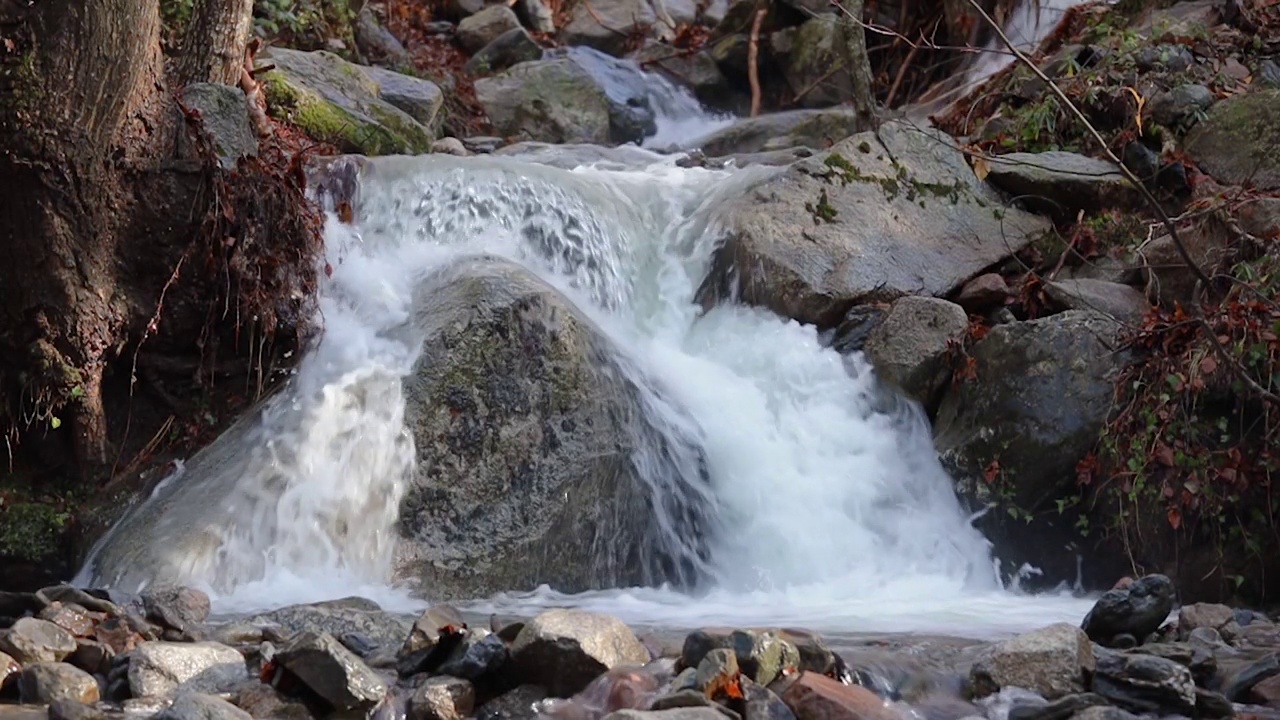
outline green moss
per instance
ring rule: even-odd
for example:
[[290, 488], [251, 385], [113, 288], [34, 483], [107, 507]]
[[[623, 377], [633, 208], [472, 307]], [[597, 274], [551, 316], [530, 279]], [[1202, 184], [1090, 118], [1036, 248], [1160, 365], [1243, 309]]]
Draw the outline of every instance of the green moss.
[[24, 502], [6, 506], [0, 513], [0, 556], [32, 561], [39, 561], [58, 554], [63, 533], [70, 519], [70, 514], [49, 505]]
[[263, 77], [263, 85], [271, 115], [292, 122], [314, 139], [334, 144], [346, 151], [371, 156], [399, 153], [417, 149], [428, 150], [432, 139], [419, 128], [407, 123], [397, 114], [383, 111], [375, 105], [371, 109], [372, 119], [365, 119], [321, 97], [313, 91], [293, 85], [281, 73], [272, 72]]
[[387, 106], [371, 105], [369, 111], [376, 121], [399, 137], [401, 147], [392, 152], [416, 152], [420, 153], [429, 152], [433, 139], [430, 133], [424, 127], [402, 112]]

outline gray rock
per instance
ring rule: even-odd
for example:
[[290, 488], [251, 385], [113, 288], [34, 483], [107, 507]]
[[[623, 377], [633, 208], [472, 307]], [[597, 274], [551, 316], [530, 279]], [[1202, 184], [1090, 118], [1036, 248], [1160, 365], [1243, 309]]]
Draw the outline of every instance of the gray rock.
[[839, 15], [828, 13], [810, 18], [797, 28], [784, 67], [784, 77], [792, 92], [797, 95], [804, 92], [799, 104], [805, 107], [818, 108], [842, 104], [853, 96], [852, 82], [845, 57], [844, 24]]
[[1146, 654], [1171, 660], [1185, 666], [1190, 670], [1197, 685], [1207, 685], [1211, 683], [1217, 672], [1217, 664], [1216, 659], [1210, 650], [1185, 643], [1148, 643], [1139, 647], [1126, 651], [1132, 654]]
[[1145, 106], [1148, 116], [1157, 123], [1174, 128], [1184, 121], [1209, 108], [1217, 99], [1211, 90], [1203, 85], [1183, 84], [1170, 90], [1157, 93]]
[[312, 714], [305, 704], [280, 692], [276, 688], [255, 679], [242, 684], [235, 695], [235, 704], [255, 718], [269, 718], [273, 720], [312, 720]]
[[690, 52], [673, 50], [670, 45], [655, 43], [641, 48], [631, 58], [646, 71], [660, 73], [676, 83], [690, 89], [698, 100], [705, 105], [722, 110], [731, 109], [740, 102], [742, 95], [731, 83], [707, 51]]
[[743, 720], [796, 720], [796, 715], [786, 703], [773, 691], [748, 679], [742, 678], [741, 683], [744, 696], [743, 709]]
[[440, 673], [468, 680], [478, 680], [483, 677], [494, 673], [501, 669], [508, 659], [508, 650], [502, 638], [485, 630], [472, 629], [460, 645], [439, 669]]
[[1031, 209], [1059, 218], [1074, 219], [1081, 210], [1090, 211], [1112, 207], [1129, 207], [1141, 201], [1141, 195], [1111, 162], [1064, 151], [1050, 151], [1038, 153], [1012, 153], [988, 159], [988, 181], [1013, 195]]
[[522, 677], [545, 686], [553, 696], [568, 697], [581, 690], [599, 675], [612, 668], [629, 665], [643, 665], [650, 660], [649, 652], [624, 623], [614, 617], [578, 610], [551, 610], [542, 613], [525, 625], [511, 647], [512, 659]]
[[68, 700], [86, 704], [97, 703], [100, 698], [100, 690], [97, 682], [93, 676], [67, 663], [55, 662], [38, 662], [25, 666], [19, 679], [19, 693], [23, 703], [47, 704], [60, 700]]
[[354, 38], [357, 47], [369, 64], [379, 65], [395, 68], [407, 67], [413, 65], [409, 53], [400, 41], [382, 25], [371, 6], [365, 5], [358, 14], [354, 30]]
[[211, 606], [209, 596], [202, 591], [194, 588], [169, 586], [149, 589], [141, 595], [147, 615], [147, 619], [178, 631], [185, 631], [193, 628], [206, 620], [210, 614]]
[[1107, 314], [1126, 324], [1138, 324], [1150, 309], [1150, 305], [1142, 292], [1132, 286], [1100, 280], [1086, 279], [1065, 279], [1045, 283], [1045, 290], [1049, 299], [1058, 310], [1091, 310]]
[[402, 111], [429, 131], [434, 136], [438, 133], [443, 121], [444, 95], [438, 86], [426, 80], [401, 74], [377, 67], [367, 67], [362, 70], [374, 85], [380, 99]]
[[1262, 88], [1276, 89], [1280, 90], [1280, 64], [1273, 60], [1264, 60], [1259, 65], [1258, 70], [1254, 77], [1254, 83]]
[[520, 28], [520, 22], [514, 12], [504, 4], [489, 5], [479, 12], [464, 19], [459, 24], [457, 30], [457, 39], [464, 49], [471, 53], [478, 51], [508, 31]]
[[49, 621], [28, 617], [18, 619], [9, 629], [0, 632], [0, 652], [5, 653], [22, 665], [34, 663], [51, 663], [61, 661], [76, 650], [76, 641], [70, 632]]
[[416, 619], [400, 651], [404, 655], [432, 649], [439, 643], [442, 636], [442, 630], [446, 628], [463, 628], [466, 624], [460, 613], [451, 605], [439, 604], [430, 607]]
[[431, 147], [432, 153], [446, 154], [461, 157], [465, 157], [470, 154], [462, 142], [456, 138], [452, 137], [446, 137], [434, 141]]
[[253, 625], [274, 625], [282, 627], [289, 636], [303, 632], [328, 633], [336, 638], [351, 633], [361, 633], [381, 647], [396, 648], [401, 646], [409, 635], [412, 625], [408, 620], [395, 614], [383, 612], [376, 603], [360, 598], [345, 599], [311, 604], [289, 606], [250, 618], [247, 622]]
[[431, 124], [397, 106], [407, 99], [414, 101], [411, 107], [421, 108], [422, 102], [434, 97], [436, 111], [444, 100], [440, 90], [428, 81], [396, 74], [384, 69], [354, 65], [329, 52], [305, 52], [273, 47], [260, 59], [277, 67], [261, 77], [269, 108], [273, 115], [291, 120], [315, 139], [334, 144], [342, 150], [367, 156], [428, 151], [435, 132]]
[[59, 699], [50, 703], [48, 710], [49, 720], [104, 720], [105, 714], [102, 710], [92, 705], [86, 704], [77, 700]]
[[715, 707], [676, 707], [671, 709], [646, 711], [627, 709], [615, 711], [604, 716], [603, 720], [725, 720], [725, 714]]
[[74, 603], [63, 603], [58, 600], [41, 610], [37, 617], [50, 622], [66, 630], [77, 638], [92, 635], [97, 619], [86, 609]]
[[120, 616], [124, 614], [121, 608], [109, 600], [98, 595], [105, 595], [105, 591], [88, 591], [68, 585], [58, 585], [43, 588], [36, 593], [36, 597], [45, 607], [55, 602], [74, 603], [90, 611], [104, 613], [110, 616]]
[[966, 310], [972, 312], [978, 312], [987, 310], [993, 307], [1003, 306], [1005, 302], [1011, 295], [1010, 289], [1002, 276], [996, 273], [984, 273], [965, 283], [961, 289], [953, 298], [954, 302]]
[[968, 330], [968, 317], [960, 306], [938, 298], [907, 296], [893, 302], [885, 319], [871, 332], [864, 351], [880, 377], [897, 386], [929, 408], [935, 406], [940, 393], [950, 378], [951, 372], [949, 359], [955, 343], [962, 342]]
[[462, 139], [463, 145], [471, 152], [479, 154], [484, 154], [493, 153], [505, 144], [505, 140], [503, 138], [487, 136], [476, 136]]
[[946, 392], [935, 425], [935, 443], [944, 462], [956, 475], [962, 492], [984, 501], [987, 484], [978, 480], [992, 461], [998, 458], [1002, 482], [1014, 492], [1016, 505], [1033, 514], [1049, 506], [1064, 490], [1075, 487], [1075, 465], [1093, 446], [1111, 407], [1114, 375], [1125, 362], [1124, 354], [1117, 352], [1119, 325], [1106, 316], [1089, 311], [1070, 311], [1033, 321], [1008, 323], [995, 327], [969, 351], [975, 362], [976, 377]]
[[218, 643], [209, 642], [191, 643], [153, 642], [139, 645], [128, 655], [128, 679], [131, 692], [136, 697], [169, 695], [178, 689], [196, 692], [223, 692], [249, 676], [243, 656], [239, 651]]
[[275, 657], [277, 662], [292, 673], [327, 702], [340, 710], [369, 710], [382, 701], [387, 692], [387, 684], [358, 657], [327, 633], [306, 632], [294, 637]]
[[542, 59], [544, 51], [524, 28], [516, 27], [502, 33], [478, 51], [468, 60], [463, 69], [468, 75], [479, 76], [501, 71], [519, 63], [536, 61]]
[[709, 157], [756, 153], [802, 146], [818, 150], [825, 149], [853, 135], [866, 129], [864, 120], [848, 108], [832, 108], [820, 110], [797, 110], [767, 114], [739, 120], [732, 125], [686, 143], [686, 149], [699, 148]]
[[[226, 85], [206, 83], [192, 83], [184, 87], [181, 92], [183, 104], [188, 108], [200, 112], [201, 128], [208, 133], [223, 169], [233, 169], [241, 156], [256, 156], [258, 149], [258, 139], [250, 123], [249, 108], [246, 96], [238, 88]], [[179, 139], [180, 147], [179, 152], [186, 156], [194, 156], [197, 151], [188, 135], [182, 132]]]
[[1093, 706], [1084, 709], [1076, 713], [1071, 720], [1136, 720], [1139, 717], [1120, 708], [1108, 706]]
[[155, 716], [155, 720], [251, 720], [252, 716], [244, 710], [219, 697], [193, 692], [181, 692], [169, 706]]
[[785, 673], [797, 671], [801, 663], [800, 652], [792, 643], [779, 637], [777, 632], [769, 630], [731, 630], [719, 628], [704, 628], [693, 632], [686, 636], [681, 650], [680, 663], [681, 667], [700, 667], [703, 659], [716, 650], [727, 649], [734, 652], [738, 666], [745, 675], [757, 683], [766, 686]]
[[720, 208], [728, 232], [696, 297], [705, 309], [730, 297], [821, 328], [833, 327], [854, 304], [891, 300], [906, 294], [946, 295], [970, 277], [1023, 247], [1047, 227], [1044, 219], [1001, 206], [999, 200], [975, 176], [950, 137], [903, 122], [890, 121], [873, 133], [863, 133], [842, 141], [826, 153], [796, 163]]
[[1047, 699], [1054, 700], [1084, 691], [1086, 674], [1093, 672], [1095, 662], [1090, 641], [1083, 631], [1067, 623], [1058, 623], [1036, 631], [1021, 635], [998, 644], [971, 667], [970, 680], [975, 696], [982, 697], [1006, 687], [1017, 687], [1033, 691]]
[[1173, 661], [1158, 657], [1136, 654], [1120, 654], [1102, 651], [1097, 658], [1092, 691], [1118, 706], [1137, 713], [1179, 714], [1192, 716], [1196, 705], [1195, 685], [1189, 669]]
[[414, 693], [409, 705], [409, 720], [460, 720], [473, 716], [476, 699], [476, 692], [474, 686], [466, 680], [447, 676], [438, 676], [427, 679]]
[[1220, 671], [1217, 681], [1218, 688], [1227, 699], [1233, 702], [1241, 702], [1246, 700], [1251, 690], [1260, 683], [1270, 678], [1280, 675], [1280, 657], [1274, 652], [1268, 652], [1261, 657], [1250, 655], [1219, 659]]
[[873, 332], [884, 321], [888, 314], [888, 310], [882, 306], [872, 305], [859, 305], [850, 309], [841, 322], [831, 333], [831, 347], [841, 354], [846, 354], [863, 351]]
[[1184, 72], [1194, 64], [1194, 59], [1190, 52], [1187, 48], [1177, 45], [1157, 45], [1159, 46], [1141, 48], [1136, 55], [1136, 59], [1139, 69], [1146, 70], [1163, 70], [1173, 73]]
[[650, 28], [658, 39], [670, 38], [670, 28], [664, 33], [654, 6], [654, 0], [592, 0], [588, 9], [586, 2], [574, 5], [568, 22], [560, 29], [559, 38], [565, 46], [586, 46], [614, 56], [620, 56], [627, 51], [628, 38], [633, 36], [637, 28]]
[[77, 639], [77, 650], [65, 659], [66, 661], [92, 674], [104, 674], [109, 671], [115, 652], [111, 646], [99, 641], [84, 639]]
[[1201, 169], [1222, 183], [1233, 184], [1253, 183], [1260, 190], [1280, 190], [1280, 144], [1275, 139], [1280, 136], [1280, 90], [1258, 90], [1235, 95], [1214, 105], [1209, 111], [1206, 120], [1198, 124], [1186, 139], [1185, 150]]
[[536, 32], [549, 33], [555, 31], [554, 15], [549, 6], [542, 0], [516, 0], [515, 8], [523, 23]]
[[724, 648], [709, 651], [696, 666], [694, 682], [697, 688], [704, 691], [709, 687], [715, 686], [716, 682], [724, 678], [734, 678], [738, 676], [740, 671], [736, 655], [732, 650]]
[[1182, 638], [1187, 638], [1196, 630], [1200, 628], [1207, 628], [1217, 631], [1235, 620], [1233, 609], [1225, 605], [1209, 603], [1196, 603], [1189, 605], [1185, 605], [1180, 608], [1178, 616], [1178, 635]]
[[1082, 627], [1092, 640], [1105, 645], [1118, 635], [1129, 635], [1141, 642], [1159, 628], [1171, 613], [1175, 600], [1175, 591], [1172, 581], [1165, 575], [1153, 574], [1139, 578], [1126, 587], [1111, 590], [1101, 596], [1084, 619]]
[[611, 141], [609, 99], [586, 70], [572, 60], [561, 58], [519, 64], [496, 76], [475, 81], [476, 96], [496, 131], [507, 137], [556, 143], [580, 142], [606, 144]]
[[[476, 597], [512, 588], [532, 588], [544, 582], [563, 592], [668, 582], [685, 587], [702, 573], [705, 534], [712, 526], [702, 477], [685, 477], [673, 457], [698, 463], [702, 452], [692, 439], [661, 432], [647, 420], [633, 370], [622, 366], [607, 336], [563, 295], [519, 265], [492, 257], [463, 258], [433, 274], [418, 288], [415, 317], [428, 349], [405, 384], [407, 424], [417, 441], [418, 471], [401, 506], [397, 577], [421, 579], [437, 598]], [[672, 483], [657, 504], [650, 502], [648, 482], [635, 474], [637, 456]], [[663, 512], [678, 528], [679, 546], [658, 530], [652, 513]], [[538, 197], [517, 200], [538, 206]]]
[[1064, 696], [1052, 702], [1043, 705], [1028, 703], [1019, 703], [1010, 708], [1008, 714], [1008, 720], [1066, 720], [1089, 708], [1107, 705], [1107, 701], [1100, 696], [1093, 693], [1083, 693]]
[[551, 53], [552, 57], [566, 57], [587, 72], [596, 86], [602, 90], [609, 103], [610, 135], [615, 143], [639, 142], [656, 131], [656, 117], [649, 98], [649, 80], [633, 61], [614, 58], [590, 48], [572, 47], [555, 50]]
[[475, 713], [477, 720], [531, 720], [540, 714], [533, 705], [547, 697], [547, 690], [536, 685], [524, 684], [498, 697], [485, 703]]

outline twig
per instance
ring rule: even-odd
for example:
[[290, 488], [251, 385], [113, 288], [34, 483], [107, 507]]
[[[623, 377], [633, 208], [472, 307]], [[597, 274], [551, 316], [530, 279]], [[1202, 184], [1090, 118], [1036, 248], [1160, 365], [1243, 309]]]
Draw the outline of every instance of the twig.
[[[1213, 293], [1211, 280], [1190, 255], [1182, 241], [1175, 224], [1146, 186], [1137, 177], [1114, 153], [1100, 133], [1088, 120], [1083, 113], [1058, 85], [1051, 79], [1024, 53], [1015, 47], [1003, 30], [980, 5], [976, 0], [967, 0], [1020, 62], [1041, 79], [1096, 140], [1106, 156], [1141, 194], [1148, 205], [1154, 210], [1170, 237], [1182, 260], [1196, 278], [1197, 285]], [[1218, 340], [1215, 332], [1203, 315], [1203, 309], [1199, 303], [1193, 303], [1195, 318], [1215, 353], [1249, 389], [1271, 403], [1280, 405], [1280, 396], [1262, 387], [1250, 376], [1245, 368], [1231, 356]]]
[[255, 39], [250, 41], [247, 47], [239, 81], [239, 86], [246, 97], [248, 102], [250, 121], [258, 137], [263, 138], [270, 136], [272, 131], [266, 112], [266, 102], [261, 90], [260, 85], [254, 77], [254, 57], [259, 46], [259, 41]]
[[884, 105], [887, 108], [891, 108], [896, 95], [905, 76], [920, 47], [919, 45], [914, 45], [910, 49], [907, 55], [903, 61], [887, 94]]
[[761, 99], [761, 93], [758, 74], [758, 46], [760, 29], [767, 11], [764, 6], [756, 10], [749, 38], [748, 57], [748, 77], [751, 93], [751, 102], [750, 117], [755, 117], [759, 114]]

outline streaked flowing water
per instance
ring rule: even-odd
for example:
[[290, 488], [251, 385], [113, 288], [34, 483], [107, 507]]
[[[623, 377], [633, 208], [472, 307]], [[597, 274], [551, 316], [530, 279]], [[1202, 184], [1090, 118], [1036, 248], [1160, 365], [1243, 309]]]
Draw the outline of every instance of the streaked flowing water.
[[[131, 591], [160, 580], [194, 583], [210, 589], [221, 612], [246, 611], [358, 593], [404, 611], [427, 604], [391, 583], [396, 514], [415, 462], [400, 384], [420, 352], [417, 338], [403, 331], [422, 274], [463, 254], [490, 253], [523, 264], [565, 293], [604, 329], [644, 390], [651, 427], [702, 447], [717, 514], [707, 589], [690, 596], [668, 588], [621, 588], [567, 596], [545, 588], [520, 588], [467, 605], [473, 611], [525, 614], [547, 606], [575, 605], [610, 612], [635, 623], [680, 628], [708, 623], [801, 625], [824, 631], [903, 631], [998, 635], [1061, 620], [1078, 621], [1089, 603], [1066, 594], [1029, 596], [1001, 586], [988, 542], [972, 526], [934, 452], [927, 422], [911, 404], [887, 399], [865, 361], [826, 349], [815, 330], [756, 309], [727, 305], [703, 314], [692, 300], [722, 233], [724, 202], [777, 169], [715, 170], [677, 167], [675, 159], [633, 148], [606, 163], [535, 162], [519, 157], [456, 158], [441, 156], [372, 159], [362, 178], [353, 226], [329, 220], [326, 237], [331, 276], [322, 279], [320, 303], [325, 333], [302, 361], [289, 388], [242, 424], [232, 452], [196, 457], [101, 542], [77, 580]], [[692, 458], [675, 456], [682, 477], [698, 475]], [[542, 149], [544, 161], [561, 151]]]

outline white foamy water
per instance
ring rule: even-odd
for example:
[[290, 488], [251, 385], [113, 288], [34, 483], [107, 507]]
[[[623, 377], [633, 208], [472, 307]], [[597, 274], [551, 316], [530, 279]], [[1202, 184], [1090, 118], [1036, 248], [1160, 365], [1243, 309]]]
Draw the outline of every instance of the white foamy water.
[[[517, 157], [375, 159], [361, 182], [354, 228], [330, 219], [325, 236], [332, 275], [321, 280], [322, 339], [303, 359], [287, 389], [231, 432], [230, 439], [192, 458], [98, 544], [76, 581], [133, 592], [159, 581], [192, 583], [212, 593], [218, 613], [237, 613], [353, 595], [374, 598], [389, 610], [412, 611], [428, 603], [391, 583], [398, 508], [414, 469], [413, 439], [405, 429], [402, 384], [422, 349], [406, 328], [419, 278], [462, 255], [489, 253], [521, 263], [564, 292], [605, 330], [642, 392], [649, 423], [677, 449], [700, 445], [710, 479], [716, 527], [703, 588], [691, 596], [666, 588], [623, 588], [566, 596], [545, 588], [521, 588], [466, 604], [471, 611], [525, 614], [550, 606], [576, 606], [608, 612], [634, 623], [681, 629], [705, 624], [800, 625], [826, 632], [933, 632], [995, 637], [1061, 620], [1078, 622], [1090, 602], [1064, 594], [1029, 596], [1001, 587], [987, 541], [972, 527], [933, 451], [928, 424], [910, 404], [887, 401], [867, 364], [824, 348], [815, 330], [750, 307], [723, 306], [703, 315], [692, 301], [722, 231], [721, 205], [777, 170], [764, 168], [729, 171], [678, 168], [674, 159], [632, 147], [586, 166], [555, 148], [538, 150], [539, 163]], [[659, 133], [645, 144], [660, 147], [728, 122], [702, 113], [688, 93], [656, 80], [647, 86]], [[658, 495], [689, 488], [698, 474], [696, 453], [672, 451], [675, 480], [655, 470], [649, 484]]]
[[[1071, 8], [1081, 4], [1082, 0], [1020, 0], [1005, 22], [1004, 31], [1013, 45], [1022, 52], [1033, 53], [1039, 45], [1053, 30]], [[1001, 39], [993, 35], [969, 71], [966, 86], [972, 87], [984, 81], [1016, 60]]]

